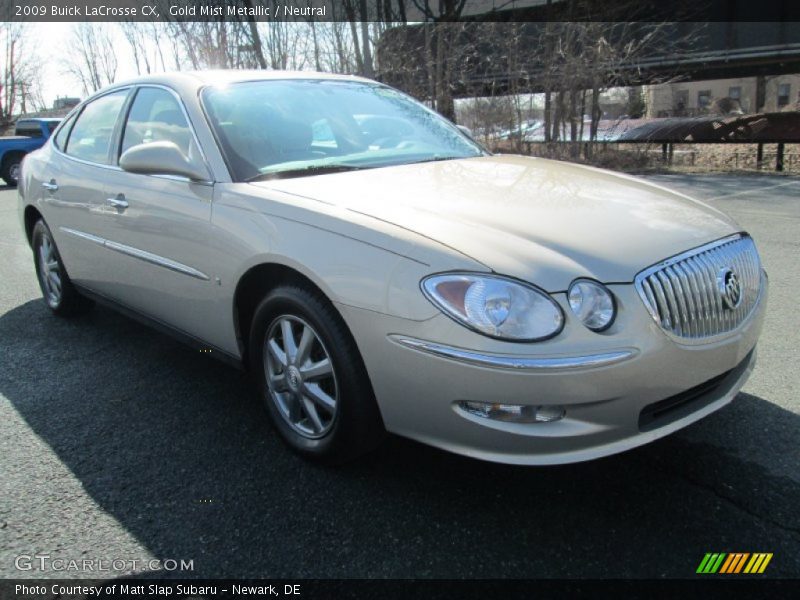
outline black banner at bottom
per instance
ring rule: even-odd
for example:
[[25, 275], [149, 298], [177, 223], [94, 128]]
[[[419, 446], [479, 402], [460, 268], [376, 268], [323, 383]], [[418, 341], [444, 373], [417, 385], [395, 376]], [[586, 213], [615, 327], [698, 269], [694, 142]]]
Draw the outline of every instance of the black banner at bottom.
[[222, 600], [242, 597], [294, 599], [358, 599], [417, 598], [443, 600], [461, 600], [471, 598], [495, 599], [588, 598], [645, 598], [649, 600], [668, 598], [778, 598], [800, 597], [800, 579], [786, 580], [729, 577], [668, 580], [409, 580], [278, 579], [248, 580], [214, 579], [175, 580], [167, 579], [123, 578], [107, 580], [57, 579], [0, 580], [0, 600], [41, 600], [116, 599], [123, 600], [144, 599], [153, 600], [201, 598]]

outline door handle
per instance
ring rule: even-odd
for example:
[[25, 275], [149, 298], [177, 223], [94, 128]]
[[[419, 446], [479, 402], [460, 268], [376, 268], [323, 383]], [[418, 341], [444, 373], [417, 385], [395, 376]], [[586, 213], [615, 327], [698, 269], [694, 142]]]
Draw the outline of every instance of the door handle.
[[106, 203], [111, 206], [115, 208], [123, 210], [128, 208], [129, 204], [123, 195], [121, 193], [116, 197], [111, 197], [106, 199]]
[[58, 186], [55, 180], [51, 178], [50, 182], [43, 182], [42, 185], [43, 188], [50, 192], [54, 192], [58, 190]]

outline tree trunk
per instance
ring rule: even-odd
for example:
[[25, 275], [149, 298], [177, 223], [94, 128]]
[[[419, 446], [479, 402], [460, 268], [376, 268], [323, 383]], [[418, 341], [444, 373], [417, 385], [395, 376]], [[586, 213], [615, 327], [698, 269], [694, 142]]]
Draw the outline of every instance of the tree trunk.
[[[255, 19], [252, 16], [248, 18], [248, 25], [250, 36], [252, 41], [253, 49], [256, 59], [261, 69], [267, 69], [267, 63], [264, 56], [260, 37]], [[248, 1], [247, 4], [249, 5], [252, 3]]]
[[437, 28], [436, 45], [437, 52], [436, 71], [436, 87], [437, 91], [436, 104], [436, 108], [438, 112], [455, 123], [456, 118], [455, 114], [454, 103], [450, 86], [450, 80], [449, 61], [446, 55], [446, 50], [448, 46], [450, 26], [449, 22], [442, 27]]
[[370, 44], [369, 27], [369, 18], [366, 0], [360, 0], [361, 28], [363, 67], [363, 75], [370, 78], [374, 78], [374, 69]]
[[545, 143], [549, 143], [552, 137], [551, 132], [552, 119], [551, 117], [552, 105], [551, 92], [549, 88], [545, 92], [544, 121], [544, 139]]

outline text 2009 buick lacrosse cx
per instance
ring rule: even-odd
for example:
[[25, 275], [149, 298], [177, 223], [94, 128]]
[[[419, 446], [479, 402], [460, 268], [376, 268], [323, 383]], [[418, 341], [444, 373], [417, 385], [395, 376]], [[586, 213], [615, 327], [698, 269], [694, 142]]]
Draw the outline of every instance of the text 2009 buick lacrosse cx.
[[148, 77], [106, 88], [75, 109], [44, 147], [24, 160], [19, 188], [21, 215], [45, 301], [56, 315], [81, 313], [95, 300], [109, 303], [250, 369], [276, 430], [293, 449], [308, 457], [337, 463], [372, 449], [386, 430], [471, 457], [516, 464], [556, 464], [591, 459], [642, 445], [687, 425], [731, 402], [751, 371], [766, 304], [767, 282], [753, 239], [722, 212], [638, 179], [592, 168], [528, 157], [491, 155], [448, 121], [393, 88], [359, 78], [302, 73], [238, 72], [183, 73]]

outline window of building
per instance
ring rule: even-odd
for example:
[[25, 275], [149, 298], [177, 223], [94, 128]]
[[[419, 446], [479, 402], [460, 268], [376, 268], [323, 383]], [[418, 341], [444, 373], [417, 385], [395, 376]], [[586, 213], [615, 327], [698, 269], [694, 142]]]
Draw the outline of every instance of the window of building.
[[778, 107], [782, 107], [788, 105], [790, 100], [790, 83], [782, 83], [778, 85], [777, 104]]
[[685, 116], [687, 112], [689, 101], [689, 90], [677, 90], [674, 95], [673, 111], [676, 116]]
[[703, 90], [698, 92], [698, 99], [697, 104], [700, 109], [706, 108], [710, 105], [711, 101], [711, 90]]

